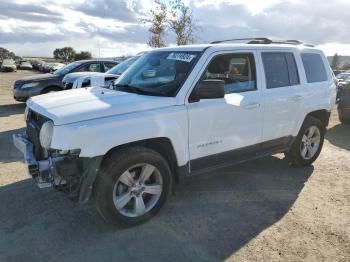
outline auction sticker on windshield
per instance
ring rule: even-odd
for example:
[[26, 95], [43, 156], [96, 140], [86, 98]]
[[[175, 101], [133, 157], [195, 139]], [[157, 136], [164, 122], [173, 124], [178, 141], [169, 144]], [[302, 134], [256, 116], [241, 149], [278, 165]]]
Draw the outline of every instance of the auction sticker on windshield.
[[166, 58], [168, 59], [181, 61], [189, 63], [196, 57], [196, 55], [184, 53], [170, 53], [168, 57]]

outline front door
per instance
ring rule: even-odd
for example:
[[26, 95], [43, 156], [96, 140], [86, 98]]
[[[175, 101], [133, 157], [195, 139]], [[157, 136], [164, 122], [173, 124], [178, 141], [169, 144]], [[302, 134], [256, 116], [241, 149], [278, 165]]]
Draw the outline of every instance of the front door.
[[245, 154], [254, 153], [256, 149], [255, 146], [261, 142], [262, 135], [263, 101], [257, 73], [256, 74], [255, 52], [245, 51], [241, 53], [236, 52], [213, 55], [199, 81], [207, 79], [219, 79], [225, 81], [225, 97], [220, 99], [203, 99], [197, 102], [187, 104], [189, 119], [189, 140], [190, 164], [191, 172], [208, 168], [208, 167], [225, 165], [232, 161], [235, 161], [234, 157], [240, 157]]

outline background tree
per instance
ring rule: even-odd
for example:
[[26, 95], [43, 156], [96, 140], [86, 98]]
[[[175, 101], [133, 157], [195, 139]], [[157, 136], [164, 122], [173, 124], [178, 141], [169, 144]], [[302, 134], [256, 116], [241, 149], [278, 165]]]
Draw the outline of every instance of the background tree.
[[336, 53], [335, 53], [332, 60], [332, 64], [331, 65], [332, 69], [339, 69], [340, 67], [340, 56]]
[[0, 47], [0, 59], [7, 59], [9, 58], [14, 59], [15, 55], [16, 54], [4, 48]]
[[80, 53], [76, 53], [75, 57], [75, 61], [79, 60], [83, 60], [92, 59], [92, 56], [90, 52], [86, 51], [81, 51]]
[[55, 59], [59, 60], [63, 60], [65, 62], [69, 62], [74, 61], [76, 53], [74, 49], [71, 47], [65, 47], [63, 48], [58, 48], [54, 50], [53, 54]]
[[155, 9], [151, 9], [150, 12], [150, 17], [148, 18], [142, 19], [143, 24], [144, 23], [150, 23], [151, 25], [149, 29], [148, 30], [150, 33], [150, 38], [148, 44], [149, 46], [157, 48], [166, 46], [166, 44], [164, 38], [166, 34], [167, 24], [167, 17], [168, 9], [166, 4], [164, 4], [161, 0], [157, 0], [155, 1], [156, 5]]
[[191, 12], [188, 6], [187, 6], [180, 0], [177, 0], [170, 2], [171, 8], [170, 14], [168, 19], [168, 23], [171, 30], [175, 33], [177, 45], [184, 45], [191, 44], [195, 42], [195, 34], [194, 30], [195, 26], [194, 20]]

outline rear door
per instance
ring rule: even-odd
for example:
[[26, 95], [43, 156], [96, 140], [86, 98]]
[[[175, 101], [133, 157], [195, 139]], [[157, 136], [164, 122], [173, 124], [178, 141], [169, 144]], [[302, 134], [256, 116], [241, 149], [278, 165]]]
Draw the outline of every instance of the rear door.
[[260, 55], [262, 63], [264, 83], [264, 93], [265, 107], [263, 129], [263, 141], [268, 145], [280, 147], [283, 143], [287, 143], [293, 134], [295, 125], [298, 121], [298, 117], [303, 113], [302, 105], [304, 101], [305, 86], [301, 84], [299, 67], [297, 65], [296, 55], [293, 51], [288, 52], [274, 51], [260, 51]]

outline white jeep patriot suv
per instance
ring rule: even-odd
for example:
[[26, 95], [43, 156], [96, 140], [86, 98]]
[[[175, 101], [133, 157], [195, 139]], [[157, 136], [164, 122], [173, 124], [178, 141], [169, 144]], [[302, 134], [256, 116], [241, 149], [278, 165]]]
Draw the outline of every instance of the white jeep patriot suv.
[[27, 103], [25, 118], [27, 126], [25, 134], [13, 135], [14, 145], [24, 153], [25, 163], [29, 173], [40, 187], [53, 187], [63, 191], [79, 202], [85, 202], [91, 199], [102, 216], [109, 222], [127, 225], [132, 225], [145, 221], [157, 213], [165, 202], [174, 185], [185, 178], [255, 158], [277, 153], [285, 153], [287, 161], [296, 166], [310, 165], [320, 154], [331, 109], [335, 105], [336, 87], [328, 62], [322, 51], [298, 41], [274, 41], [264, 38], [247, 39], [245, 44], [222, 41], [204, 45], [194, 45], [157, 49], [144, 55], [115, 82], [113, 89], [91, 87], [32, 97]]

